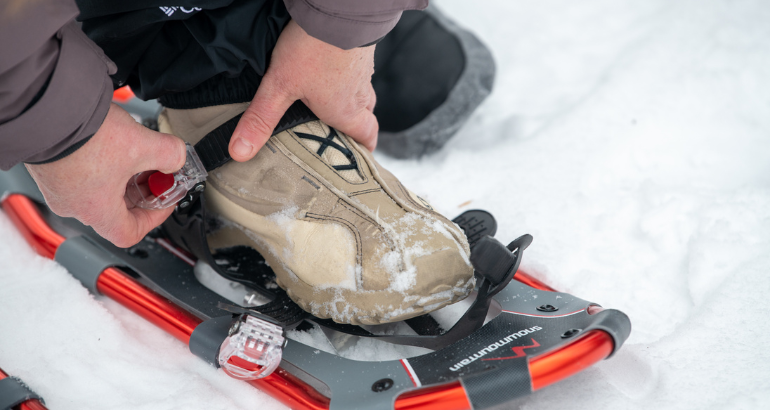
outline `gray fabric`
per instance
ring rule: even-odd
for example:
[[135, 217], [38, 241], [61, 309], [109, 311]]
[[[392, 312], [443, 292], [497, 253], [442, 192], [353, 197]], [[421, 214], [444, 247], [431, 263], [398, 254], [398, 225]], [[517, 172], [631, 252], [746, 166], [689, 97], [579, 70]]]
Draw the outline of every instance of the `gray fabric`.
[[[21, 161], [40, 162], [54, 157], [72, 145], [94, 134], [101, 124], [108, 110], [112, 92], [112, 82], [108, 75], [115, 72], [115, 65], [82, 32], [73, 20], [79, 12], [73, 0], [5, 0], [0, 7], [0, 148], [0, 169], [7, 170]], [[44, 93], [32, 107], [27, 107], [46, 82], [50, 81]]]
[[396, 132], [379, 131], [378, 150], [397, 158], [417, 158], [434, 153], [441, 149], [468, 119], [473, 112], [490, 93], [493, 86], [496, 71], [494, 59], [489, 49], [474, 35], [440, 12], [434, 5], [424, 11], [445, 30], [452, 33], [459, 41], [465, 55], [465, 66], [460, 77], [444, 103], [427, 115], [422, 121], [407, 129]]
[[424, 10], [428, 5], [428, 0], [284, 0], [287, 9], [293, 18], [308, 34], [325, 42], [344, 49], [349, 49], [372, 43], [383, 37], [395, 26], [404, 10]]

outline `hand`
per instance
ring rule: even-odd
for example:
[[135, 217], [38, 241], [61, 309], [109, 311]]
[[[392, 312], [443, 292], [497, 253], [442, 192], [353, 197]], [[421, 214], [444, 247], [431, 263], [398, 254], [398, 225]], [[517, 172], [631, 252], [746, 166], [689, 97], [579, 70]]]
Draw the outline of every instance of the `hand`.
[[373, 113], [376, 97], [370, 80], [374, 70], [374, 46], [343, 50], [314, 38], [308, 34], [292, 20], [281, 33], [271, 57], [271, 62], [254, 98], [242, 117], [231, 139], [229, 150], [231, 157], [237, 161], [246, 161], [252, 158], [270, 137], [274, 129], [287, 109], [297, 100], [301, 100], [325, 123], [347, 134], [370, 150], [374, 150], [377, 141], [378, 123]]
[[90, 225], [98, 234], [120, 247], [128, 247], [137, 243], [151, 230], [162, 223], [173, 211], [173, 207], [163, 210], [148, 210], [135, 207], [124, 199], [127, 182], [134, 174], [149, 170], [157, 170], [167, 173], [175, 172], [184, 165], [186, 157], [185, 145], [182, 140], [174, 136], [153, 131], [136, 122], [129, 114], [115, 104], [111, 104], [109, 111], [101, 127], [87, 143], [70, 155], [51, 163], [39, 165], [27, 165], [28, 170], [37, 183], [50, 209], [59, 216], [76, 218], [86, 225]]

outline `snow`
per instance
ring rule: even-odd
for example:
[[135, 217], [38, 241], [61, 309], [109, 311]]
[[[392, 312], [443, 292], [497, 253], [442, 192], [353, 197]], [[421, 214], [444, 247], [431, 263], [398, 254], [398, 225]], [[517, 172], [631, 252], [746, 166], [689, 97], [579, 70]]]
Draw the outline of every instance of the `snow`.
[[[522, 268], [558, 288], [628, 313], [635, 328], [618, 355], [574, 377], [515, 402], [504, 408], [639, 409], [760, 408], [770, 406], [770, 306], [766, 300], [770, 285], [770, 125], [770, 9], [764, 1], [520, 1], [474, 2], [456, 0], [440, 2], [446, 12], [470, 27], [492, 47], [499, 69], [494, 93], [443, 151], [417, 162], [377, 157], [407, 185], [448, 216], [476, 207], [493, 211], [501, 225], [497, 237], [508, 240], [528, 232], [535, 236]], [[282, 405], [244, 383], [233, 380], [189, 354], [184, 345], [110, 300], [92, 296], [57, 264], [34, 255], [4, 214], [0, 216], [0, 368], [20, 377], [46, 398], [51, 409], [281, 409]]]

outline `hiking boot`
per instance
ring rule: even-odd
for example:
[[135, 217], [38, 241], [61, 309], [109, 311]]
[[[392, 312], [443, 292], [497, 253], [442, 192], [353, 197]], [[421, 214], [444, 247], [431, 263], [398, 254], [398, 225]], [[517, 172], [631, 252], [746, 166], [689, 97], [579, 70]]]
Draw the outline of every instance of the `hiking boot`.
[[[320, 318], [330, 318], [339, 323], [371, 325], [399, 321], [432, 311], [465, 298], [474, 287], [473, 269], [469, 261], [470, 250], [464, 233], [452, 222], [434, 211], [428, 203], [409, 191], [389, 172], [376, 163], [370, 152], [342, 133], [315, 119], [272, 136], [252, 160], [242, 163], [232, 161], [209, 173], [205, 195], [207, 211], [221, 219], [221, 228], [208, 235], [211, 251], [244, 245], [254, 248], [263, 256], [275, 273], [277, 283], [302, 308]], [[160, 131], [176, 135], [193, 145], [220, 125], [245, 111], [248, 102], [191, 109], [165, 109], [159, 119]]]

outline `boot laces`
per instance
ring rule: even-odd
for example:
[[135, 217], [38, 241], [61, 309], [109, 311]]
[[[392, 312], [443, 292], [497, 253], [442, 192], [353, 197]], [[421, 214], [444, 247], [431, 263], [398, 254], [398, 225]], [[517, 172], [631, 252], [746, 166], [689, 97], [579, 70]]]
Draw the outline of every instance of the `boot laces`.
[[[294, 133], [303, 140], [304, 144], [315, 151], [320, 158], [330, 165], [344, 177], [349, 180], [352, 179], [360, 182], [361, 178], [358, 169], [357, 159], [352, 150], [347, 147], [334, 128], [328, 127], [329, 133], [327, 134], [324, 126], [319, 123], [314, 128], [307, 124], [313, 134], [299, 132], [295, 129]], [[327, 136], [314, 135], [315, 133]], [[317, 127], [321, 129], [313, 129]]]

